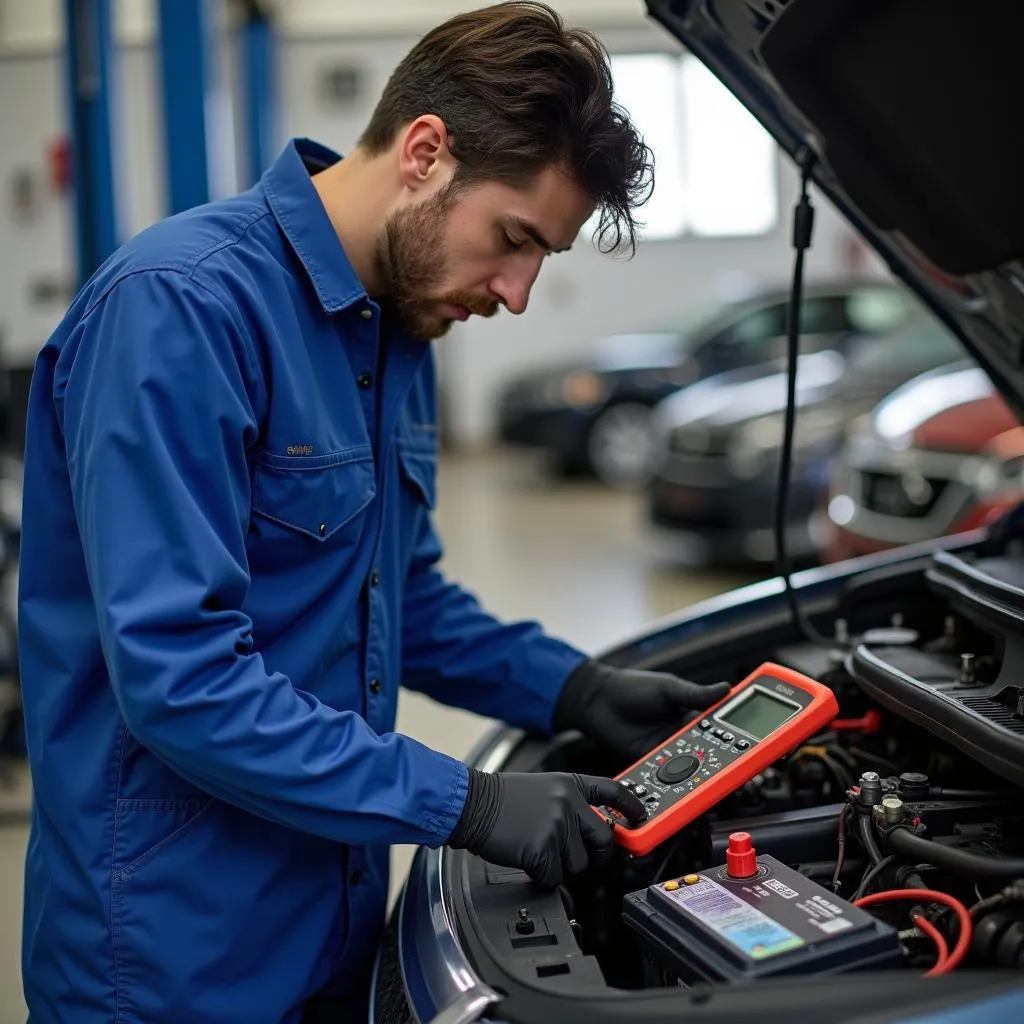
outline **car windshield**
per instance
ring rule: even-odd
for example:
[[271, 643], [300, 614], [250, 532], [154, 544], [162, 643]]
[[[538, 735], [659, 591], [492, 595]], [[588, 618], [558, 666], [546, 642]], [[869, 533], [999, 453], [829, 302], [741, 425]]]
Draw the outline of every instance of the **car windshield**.
[[705, 300], [689, 307], [680, 315], [674, 316], [666, 326], [666, 330], [679, 336], [679, 350], [689, 352], [711, 332], [715, 326], [722, 322], [732, 308], [730, 303], [719, 300]]
[[860, 339], [853, 347], [849, 357], [851, 369], [866, 376], [921, 371], [957, 361], [965, 357], [965, 350], [953, 334], [934, 321], [922, 319], [898, 331], [880, 337]]

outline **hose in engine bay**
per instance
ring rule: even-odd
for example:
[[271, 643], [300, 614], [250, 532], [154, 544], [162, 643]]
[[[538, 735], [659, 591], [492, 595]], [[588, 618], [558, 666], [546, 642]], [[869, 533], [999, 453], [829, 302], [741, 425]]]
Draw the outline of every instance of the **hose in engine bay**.
[[896, 828], [888, 835], [888, 843], [894, 852], [908, 859], [927, 862], [941, 868], [952, 872], [987, 878], [1024, 878], [1024, 858], [991, 857], [944, 845], [915, 834], [904, 828]]

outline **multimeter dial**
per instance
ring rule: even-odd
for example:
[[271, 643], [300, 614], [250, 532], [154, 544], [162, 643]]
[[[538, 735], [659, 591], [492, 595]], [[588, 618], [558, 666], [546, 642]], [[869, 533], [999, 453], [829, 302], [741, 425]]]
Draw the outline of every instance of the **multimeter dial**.
[[701, 762], [699, 757], [689, 754], [678, 754], [670, 759], [656, 770], [655, 776], [659, 782], [670, 785], [686, 781], [701, 767]]
[[[742, 752], [734, 748], [730, 751], [725, 741], [684, 736], [652, 753], [644, 762], [619, 779], [620, 783], [641, 796], [645, 796], [649, 820], [652, 810], [689, 794]], [[631, 828], [640, 827], [627, 822], [625, 818], [615, 814], [615, 821]]]
[[721, 701], [616, 778], [645, 802], [646, 819], [632, 823], [614, 809], [602, 808], [598, 811], [615, 826], [616, 839], [631, 852], [642, 856], [823, 727], [839, 713], [833, 692], [819, 683], [783, 667], [768, 662], [737, 686]]

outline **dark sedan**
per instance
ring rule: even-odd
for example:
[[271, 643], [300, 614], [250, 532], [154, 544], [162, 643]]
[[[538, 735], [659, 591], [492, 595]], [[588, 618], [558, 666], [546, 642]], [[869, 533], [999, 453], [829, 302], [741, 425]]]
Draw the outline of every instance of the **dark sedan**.
[[[656, 552], [667, 559], [689, 563], [748, 561], [770, 563], [775, 556], [773, 517], [786, 400], [784, 367], [774, 364], [723, 374], [666, 400], [655, 412], [660, 452], [649, 491], [648, 510]], [[798, 405], [786, 540], [789, 553], [800, 560], [817, 559], [824, 538], [817, 513], [828, 483], [831, 461], [840, 446], [848, 424], [899, 385], [922, 372], [963, 358], [963, 348], [947, 330], [930, 320], [915, 321], [889, 336], [856, 339], [836, 348], [821, 347], [821, 339], [810, 343], [819, 349], [800, 356], [797, 392]]]
[[[688, 326], [601, 339], [589, 362], [540, 369], [509, 382], [498, 400], [498, 437], [507, 444], [545, 449], [560, 472], [584, 472], [616, 488], [638, 488], [650, 479], [654, 453], [651, 413], [656, 403], [698, 381], [729, 370], [759, 364], [783, 354], [782, 340], [787, 316], [787, 297], [785, 291], [763, 291], [753, 298], [721, 308]], [[886, 284], [867, 282], [839, 282], [806, 289], [801, 317], [805, 332], [834, 339], [846, 335], [886, 333], [911, 315], [916, 305], [906, 292]]]

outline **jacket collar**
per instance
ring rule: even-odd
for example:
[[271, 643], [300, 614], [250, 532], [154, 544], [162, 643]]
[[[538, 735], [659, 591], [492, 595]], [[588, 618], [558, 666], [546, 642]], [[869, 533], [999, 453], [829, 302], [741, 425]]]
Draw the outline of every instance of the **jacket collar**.
[[274, 163], [264, 174], [261, 183], [271, 210], [306, 270], [325, 312], [333, 314], [366, 298], [365, 290], [348, 259], [311, 179], [311, 174], [329, 167], [341, 159], [340, 155], [312, 140], [300, 138], [291, 140]]

